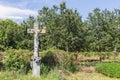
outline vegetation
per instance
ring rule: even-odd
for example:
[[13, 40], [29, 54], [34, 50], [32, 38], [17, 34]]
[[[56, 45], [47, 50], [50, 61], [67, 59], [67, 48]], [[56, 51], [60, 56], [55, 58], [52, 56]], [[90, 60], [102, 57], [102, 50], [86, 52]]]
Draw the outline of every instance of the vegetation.
[[[44, 7], [40, 10], [38, 11], [38, 15], [37, 20], [40, 24], [39, 23], [40, 28], [46, 26], [47, 31], [45, 35], [44, 34], [40, 34], [40, 50], [44, 50], [48, 49], [52, 47], [55, 47], [59, 49], [71, 52], [81, 51], [82, 52], [88, 52], [90, 51], [95, 52], [93, 51], [100, 52], [110, 52], [115, 50], [116, 48], [116, 51], [119, 51], [120, 45], [119, 46], [120, 40], [120, 31], [119, 29], [120, 17], [115, 15], [120, 15], [120, 10], [118, 9], [116, 9], [112, 11], [106, 10], [108, 9], [102, 10], [101, 10], [98, 8], [94, 9], [93, 12], [92, 12], [88, 14], [88, 18], [83, 22], [81, 18], [83, 17], [81, 16], [80, 16], [77, 10], [75, 10], [67, 8], [66, 3], [62, 2], [59, 6], [54, 5], [52, 8]], [[25, 20], [20, 24], [18, 24], [9, 19], [4, 20], [0, 20], [0, 50], [6, 50], [7, 48], [22, 49], [26, 49], [33, 50], [33, 34], [28, 34], [26, 30], [28, 29], [26, 28], [33, 28], [33, 25], [35, 20], [33, 16], [31, 16], [26, 20]]]
[[49, 49], [40, 53], [41, 55], [41, 63], [42, 63], [44, 67], [42, 68], [46, 68], [47, 66], [47, 69], [50, 69], [48, 70], [45, 69], [45, 72], [48, 71], [57, 67], [59, 69], [66, 69], [71, 71], [70, 67], [71, 69], [71, 65], [69, 65], [70, 63], [73, 64], [73, 63], [70, 59], [70, 55], [67, 55], [69, 54], [64, 51], [52, 48], [50, 49]]
[[120, 78], [120, 66], [119, 68], [120, 64], [119, 63], [115, 63], [113, 62], [111, 63], [103, 63], [97, 64], [96, 68], [97, 72], [101, 73], [110, 77]]
[[[45, 7], [38, 11], [38, 15], [36, 19], [34, 16], [28, 16], [30, 17], [26, 20], [19, 24], [9, 19], [4, 20], [0, 19], [0, 70], [4, 71], [0, 73], [0, 79], [5, 80], [14, 80], [12, 79], [19, 80], [28, 80], [39, 80], [37, 79], [44, 80], [64, 80], [68, 79], [63, 75], [68, 76], [74, 73], [75, 74], [80, 71], [84, 71], [86, 66], [88, 67], [95, 66], [97, 71], [111, 77], [115, 77], [119, 78], [120, 77], [119, 72], [119, 67], [120, 65], [117, 63], [102, 63], [103, 60], [113, 60], [113, 57], [119, 61], [117, 58], [119, 56], [120, 48], [120, 16], [116, 16], [120, 14], [120, 10], [116, 9], [112, 11], [106, 10], [108, 9], [102, 10], [98, 9], [100, 8], [95, 8], [92, 12], [88, 14], [88, 18], [86, 20], [82, 21], [82, 17], [78, 12], [78, 11], [73, 9], [67, 8], [66, 3], [64, 2], [59, 5], [54, 5], [51, 8]], [[35, 20], [39, 22], [40, 29], [46, 26], [46, 34], [40, 34], [39, 37], [40, 37], [39, 41], [40, 43], [39, 48], [41, 60], [41, 66], [40, 64], [41, 70], [41, 77], [39, 78], [28, 77], [32, 74], [31, 73], [30, 60], [32, 55], [33, 49], [33, 34], [28, 34], [27, 31], [28, 28], [33, 28]], [[101, 64], [95, 65], [99, 62], [101, 62]], [[92, 72], [94, 71], [89, 70], [88, 71], [88, 72]], [[62, 77], [61, 77], [60, 73], [63, 73]], [[20, 74], [23, 73], [27, 75]], [[77, 78], [75, 80], [79, 79], [81, 78]], [[5, 77], [5, 75], [7, 76], [9, 77]], [[12, 75], [13, 77], [10, 76]]]
[[5, 68], [5, 70], [12, 71], [10, 70], [15, 71], [19, 71], [21, 73], [27, 73], [30, 69], [30, 64], [31, 52], [27, 50], [14, 50], [10, 49], [12, 50], [8, 50], [5, 55], [5, 58], [3, 63]]
[[31, 76], [31, 74], [24, 75], [16, 73], [17, 74], [12, 74], [12, 72], [8, 71], [10, 72], [0, 72], [0, 80], [39, 80], [37, 79], [42, 80], [66, 80], [64, 79], [65, 78], [61, 79], [57, 76], [60, 76], [58, 74], [58, 70], [53, 70], [55, 71], [50, 71], [48, 75], [44, 76], [43, 74], [41, 77], [37, 78]]

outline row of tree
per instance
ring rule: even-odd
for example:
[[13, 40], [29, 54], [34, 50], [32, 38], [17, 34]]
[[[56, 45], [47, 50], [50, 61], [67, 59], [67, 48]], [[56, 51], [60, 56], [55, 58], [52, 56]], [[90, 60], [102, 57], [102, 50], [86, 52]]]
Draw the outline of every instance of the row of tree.
[[28, 28], [33, 28], [34, 21], [37, 20], [39, 23], [40, 28], [46, 26], [47, 31], [46, 34], [40, 34], [40, 49], [43, 50], [53, 47], [54, 47], [67, 51], [97, 51], [101, 52], [102, 51], [113, 51], [115, 50], [120, 51], [120, 10], [118, 9], [113, 10], [115, 11], [110, 11], [106, 9], [105, 10], [101, 10], [98, 8], [94, 9], [93, 12], [92, 12], [88, 14], [88, 18], [84, 21], [82, 21], [82, 16], [80, 16], [77, 10], [75, 10], [67, 8], [65, 2], [63, 2], [58, 6], [54, 5], [52, 8], [44, 7], [40, 10], [38, 11], [38, 15], [36, 20], [33, 16], [31, 16], [26, 20], [25, 20], [20, 24], [18, 24], [9, 19], [4, 20], [0, 20], [0, 49], [3, 50], [10, 48], [14, 48], [17, 49], [21, 48], [24, 49], [28, 49], [32, 50], [33, 48], [33, 34], [28, 34], [27, 31]]

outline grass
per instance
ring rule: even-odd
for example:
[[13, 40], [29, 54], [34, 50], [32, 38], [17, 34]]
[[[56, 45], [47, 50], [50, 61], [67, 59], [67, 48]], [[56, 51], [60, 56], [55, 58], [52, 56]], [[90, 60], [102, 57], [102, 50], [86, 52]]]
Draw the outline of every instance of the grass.
[[[0, 72], [0, 80], [120, 80], [118, 77], [118, 79], [116, 78], [111, 78], [101, 74], [94, 71], [95, 72], [90, 72], [80, 71], [81, 66], [82, 67], [86, 67], [91, 66], [95, 67], [97, 63], [99, 63], [99, 61], [97, 62], [93, 61], [88, 62], [90, 61], [86, 61], [89, 60], [99, 60], [99, 57], [98, 55], [85, 56], [81, 54], [79, 54], [77, 58], [77, 60], [74, 55], [71, 57], [74, 57], [70, 59], [73, 60], [76, 65], [77, 63], [77, 67], [75, 73], [72, 73], [68, 70], [67, 69], [63, 70], [64, 73], [61, 78], [60, 74], [59, 69], [63, 69], [62, 68], [58, 68], [50, 71], [49, 73], [46, 69], [46, 67], [44, 70], [42, 75], [41, 73], [41, 76], [37, 78], [33, 77], [31, 72], [30, 71], [27, 75], [23, 74], [16, 73], [14, 76], [13, 72], [8, 71], [2, 72], [4, 71]], [[47, 51], [43, 51], [43, 53], [40, 53], [42, 57], [44, 57], [47, 53]], [[53, 50], [51, 51], [58, 53], [56, 54], [60, 53], [64, 53], [66, 52], [58, 51], [60, 50], [54, 51]], [[114, 61], [113, 60], [110, 55], [109, 62], [110, 60]], [[49, 74], [45, 74], [45, 71], [46, 71]], [[73, 70], [75, 68], [73, 67], [72, 67]], [[79, 62], [81, 61], [83, 60], [83, 62]], [[120, 57], [117, 58], [120, 59]], [[106, 60], [105, 58], [104, 62]], [[46, 54], [44, 54], [45, 52]], [[61, 56], [60, 54], [59, 56]], [[71, 67], [69, 68], [71, 69]], [[65, 60], [64, 61], [65, 63]]]
[[72, 74], [66, 78], [68, 79], [66, 80], [120, 80], [120, 79], [107, 77], [101, 74], [95, 72], [93, 73], [79, 72], [78, 73]]
[[38, 78], [34, 78], [31, 76], [29, 75], [31, 74], [26, 75], [22, 75], [18, 74], [13, 75], [12, 72], [7, 71], [5, 72], [0, 72], [0, 80], [38, 80]]
[[105, 76], [101, 74], [95, 72], [91, 73], [83, 72], [77, 72], [73, 74], [72, 73], [68, 75], [65, 75], [65, 78], [59, 78], [58, 70], [54, 70], [52, 71], [47, 75], [41, 75], [41, 77], [37, 78], [32, 77], [31, 74], [32, 73], [26, 74], [28, 75], [23, 75], [17, 74], [17, 76], [15, 77], [10, 73], [12, 72], [0, 72], [0, 80], [120, 80], [120, 79], [112, 78]]
[[58, 71], [56, 70], [54, 70], [48, 73], [50, 74], [47, 75], [41, 75], [41, 76], [36, 78], [31, 75], [33, 74], [30, 73], [26, 75], [18, 74], [17, 72], [14, 76], [12, 72], [8, 71], [4, 72], [0, 72], [0, 80], [59, 80], [59, 78]]
[[120, 63], [116, 63], [112, 62], [110, 63], [100, 63], [96, 65], [96, 68], [97, 72], [101, 73], [107, 76], [112, 77], [120, 78]]

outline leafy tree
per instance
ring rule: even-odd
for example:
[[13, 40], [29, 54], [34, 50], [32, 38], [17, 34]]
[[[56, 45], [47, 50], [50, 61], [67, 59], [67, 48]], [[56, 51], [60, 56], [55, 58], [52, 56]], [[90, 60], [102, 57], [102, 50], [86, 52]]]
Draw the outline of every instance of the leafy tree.
[[[93, 37], [94, 39], [92, 43], [91, 44], [91, 48], [92, 46], [93, 50], [102, 51], [113, 51], [113, 47], [114, 48], [116, 44], [118, 44], [119, 40], [118, 42], [119, 38], [118, 40], [119, 36], [117, 35], [119, 34], [118, 30], [118, 26], [117, 28], [115, 21], [116, 21], [116, 16], [114, 12], [111, 12], [106, 9], [102, 11], [98, 8], [94, 9], [93, 13], [90, 13], [88, 17], [88, 22], [90, 23], [87, 23], [91, 26], [92, 30], [94, 36]], [[117, 38], [117, 42], [116, 41]]]
[[20, 35], [19, 35], [21, 39], [20, 38], [20, 42], [18, 42], [17, 48], [26, 49], [34, 50], [33, 49], [34, 42], [33, 44], [34, 40], [33, 42], [33, 34], [27, 33], [27, 29], [30, 28], [28, 29], [33, 29], [34, 23], [35, 20], [33, 16], [29, 16], [29, 18], [25, 21], [23, 21], [23, 23], [21, 23], [20, 27], [21, 25], [20, 30]]
[[19, 42], [19, 35], [18, 37], [19, 31], [19, 25], [15, 22], [11, 21], [13, 20], [7, 19], [5, 20], [0, 20], [0, 42], [1, 46], [4, 46], [6, 48], [16, 48], [17, 42], [18, 40]]
[[[46, 41], [46, 45], [50, 46], [47, 48], [55, 46], [56, 48], [63, 49], [67, 51], [71, 51], [80, 50], [79, 48], [82, 48], [80, 42], [83, 43], [81, 42], [79, 37], [82, 37], [82, 33], [80, 33], [82, 30], [82, 24], [81, 17], [77, 11], [78, 10], [67, 9], [66, 5], [64, 2], [60, 4], [60, 7], [54, 5], [53, 8], [49, 9], [48, 7], [44, 7], [43, 9], [39, 11], [38, 19], [42, 25], [40, 26], [42, 26], [46, 25], [47, 27], [46, 40], [45, 39], [42, 41]], [[44, 43], [45, 45], [45, 42]]]
[[8, 48], [13, 48], [17, 49], [21, 48], [22, 49], [26, 49], [33, 50], [33, 34], [28, 34], [27, 31], [28, 28], [33, 28], [34, 24], [34, 22], [37, 18], [37, 21], [39, 22], [40, 29], [41, 29], [46, 26], [46, 34], [41, 34], [39, 35], [40, 39], [40, 49], [42, 50], [47, 49], [53, 47], [67, 51], [100, 51], [98, 52], [107, 51], [111, 51], [115, 50], [119, 51], [120, 49], [120, 15], [120, 10], [118, 9], [116, 9], [112, 11], [106, 10], [108, 9], [102, 10], [98, 9], [100, 8], [95, 8], [92, 12], [88, 14], [88, 17], [84, 22], [81, 20], [82, 16], [81, 17], [77, 10], [72, 9], [68, 8], [67, 7], [65, 2], [64, 2], [59, 5], [60, 6], [54, 5], [50, 8], [48, 7], [44, 7], [40, 10], [38, 11], [38, 15], [37, 17], [35, 20], [34, 16], [29, 16], [29, 18], [28, 19], [23, 21], [21, 24], [17, 24], [17, 23], [9, 19], [4, 20], [0, 19], [0, 50], [4, 50]]

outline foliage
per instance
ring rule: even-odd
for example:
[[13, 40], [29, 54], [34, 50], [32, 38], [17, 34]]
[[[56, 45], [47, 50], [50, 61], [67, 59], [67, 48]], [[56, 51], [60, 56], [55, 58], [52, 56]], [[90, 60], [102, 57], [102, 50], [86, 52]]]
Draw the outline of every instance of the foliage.
[[[66, 80], [64, 77], [60, 77], [60, 74], [59, 71], [56, 69], [50, 71], [50, 73], [47, 75], [47, 77], [45, 77], [46, 78], [45, 80]], [[43, 80], [44, 80], [44, 79]]]
[[15, 48], [15, 45], [17, 44], [17, 40], [18, 42], [20, 38], [18, 37], [20, 36], [16, 36], [19, 34], [19, 25], [15, 22], [11, 21], [13, 20], [7, 19], [5, 20], [0, 20], [0, 50], [4, 50], [6, 48]]
[[28, 29], [32, 29], [34, 25], [34, 21], [35, 21], [33, 16], [29, 16], [29, 17], [26, 21], [22, 21], [24, 22], [20, 24], [20, 29], [19, 30], [20, 34], [17, 36], [20, 36], [20, 39], [16, 47], [18, 49], [26, 49], [33, 50], [33, 43], [34, 45], [33, 40], [33, 36], [34, 38], [33, 34], [27, 33], [27, 29], [30, 28]]
[[44, 26], [44, 24], [47, 28], [47, 33], [45, 34], [46, 36], [41, 38], [41, 44], [42, 42], [41, 46], [44, 45], [45, 45], [46, 48], [49, 48], [55, 46], [56, 48], [68, 51], [75, 51], [75, 49], [79, 50], [81, 45], [77, 44], [81, 42], [80, 38], [78, 37], [81, 37], [82, 26], [81, 15], [80, 17], [77, 11], [78, 10], [67, 9], [66, 4], [64, 2], [59, 5], [61, 6], [57, 6], [55, 5], [51, 8], [45, 7], [44, 6], [42, 10], [39, 10], [38, 21], [43, 24], [40, 26]]
[[43, 54], [41, 51], [41, 55], [44, 54], [42, 57], [41, 61], [46, 64], [50, 66], [56, 66], [62, 64], [69, 59], [69, 58], [68, 54], [64, 51], [56, 49], [51, 48], [51, 49], [46, 50], [45, 53], [43, 50]]
[[43, 75], [47, 75], [48, 73], [51, 69], [50, 67], [45, 65], [42, 63], [40, 65], [40, 73]]
[[[86, 20], [82, 21], [82, 17], [78, 12], [77, 10], [71, 9], [67, 7], [65, 2], [63, 2], [59, 5], [52, 5], [54, 6], [50, 8], [48, 7], [44, 7], [38, 11], [38, 15], [36, 19], [33, 17], [35, 16], [29, 16], [29, 18], [21, 23], [19, 24], [9, 19], [4, 20], [0, 19], [0, 51], [6, 51], [4, 62], [4, 66], [6, 70], [11, 70], [26, 73], [29, 71], [30, 67], [29, 63], [30, 63], [31, 52], [29, 50], [33, 50], [33, 34], [28, 34], [27, 31], [28, 28], [33, 28], [35, 20], [40, 23], [39, 24], [41, 30], [45, 25], [46, 27], [46, 34], [41, 34], [39, 35], [40, 39], [39, 41], [40, 43], [39, 47], [40, 47], [39, 51], [43, 51], [40, 53], [41, 59], [41, 71], [42, 75], [47, 75], [47, 78], [43, 77], [39, 79], [44, 80], [52, 79], [53, 80], [57, 80], [58, 78], [58, 74], [57, 70], [55, 71], [53, 70], [57, 67], [60, 69], [70, 70], [68, 71], [75, 72], [76, 70], [76, 64], [73, 62], [72, 57], [75, 56], [69, 52], [80, 52], [80, 54], [82, 54], [86, 56], [92, 56], [97, 55], [101, 56], [108, 57], [112, 54], [111, 52], [116, 49], [117, 52], [120, 52], [120, 31], [118, 27], [120, 27], [120, 17], [119, 17], [115, 15], [120, 15], [120, 10], [116, 9], [112, 11], [106, 10], [108, 9], [102, 10], [98, 9], [100, 8], [95, 8], [92, 12], [88, 14], [88, 18]], [[96, 68], [97, 71], [111, 77], [120, 77], [119, 74], [119, 67], [118, 63], [101, 63], [103, 64], [98, 64]], [[14, 79], [10, 77], [11, 76], [7, 74], [8, 78], [4, 77], [9, 80], [13, 80]], [[27, 50], [20, 50], [21, 49], [29, 49]], [[33, 80], [33, 79], [28, 78], [28, 80]], [[18, 50], [13, 50], [15, 49], [20, 49]], [[56, 48], [51, 48], [51, 47], [55, 47]], [[50, 74], [46, 73], [50, 72]], [[34, 79], [34, 80], [38, 80], [38, 79]]]
[[67, 63], [68, 64], [64, 66], [69, 68], [68, 69], [68, 70], [73, 73], [76, 71], [76, 67], [74, 63], [71, 61]]
[[89, 13], [88, 20], [87, 19], [88, 26], [91, 36], [92, 40], [89, 46], [91, 46], [89, 47], [93, 49], [92, 50], [101, 52], [102, 51], [113, 51], [115, 47], [116, 48], [117, 48], [118, 51], [119, 45], [118, 47], [120, 39], [119, 41], [118, 38], [120, 38], [118, 35], [120, 35], [118, 27], [119, 25], [119, 17], [115, 16], [118, 15], [119, 15], [119, 10], [116, 10], [112, 11], [112, 12], [106, 9], [104, 10], [100, 10], [99, 8], [95, 8], [97, 9], [94, 9], [92, 13]]
[[120, 78], [120, 66], [119, 68], [120, 64], [119, 63], [115, 63], [113, 62], [111, 63], [101, 63], [96, 65], [96, 71], [110, 77]]
[[60, 69], [65, 69], [70, 71], [71, 72], [75, 72], [76, 71], [76, 67], [72, 60], [71, 59], [70, 53], [69, 55], [67, 52], [60, 50], [52, 48], [50, 49], [49, 49], [40, 53], [42, 57], [41, 59], [42, 67], [43, 65], [42, 69], [43, 71], [40, 72], [43, 72], [45, 70], [47, 70], [44, 72], [48, 71], [50, 71], [52, 69], [56, 68], [56, 67]]
[[32, 74], [31, 73], [26, 75], [23, 75], [18, 73], [14, 74], [17, 76], [13, 77], [15, 76], [11, 74], [13, 73], [9, 71], [8, 73], [8, 71], [4, 72], [0, 72], [0, 80], [67, 80], [64, 78], [61, 79], [59, 76], [59, 73], [57, 69], [54, 70], [51, 70], [46, 76], [42, 75], [41, 76], [36, 78], [37, 77], [33, 77], [31, 76]]
[[11, 50], [6, 51], [4, 62], [3, 61], [6, 70], [9, 70], [18, 71], [22, 73], [27, 73], [28, 72], [30, 68], [30, 64], [31, 52], [27, 50], [15, 50], [9, 49]]
[[78, 12], [78, 11], [73, 9], [67, 8], [66, 4], [67, 3], [63, 2], [59, 5], [52, 5], [54, 6], [50, 8], [48, 7], [44, 7], [38, 11], [38, 14], [37, 19], [33, 18], [35, 17], [30, 15], [28, 19], [23, 21], [21, 24], [17, 24], [17, 23], [9, 19], [3, 20], [0, 19], [0, 50], [4, 51], [8, 49], [8, 48], [17, 49], [26, 49], [33, 50], [33, 34], [28, 34], [27, 31], [28, 28], [33, 28], [34, 24], [34, 21], [37, 20], [39, 23], [40, 29], [46, 26], [46, 31], [47, 31], [45, 35], [44, 34], [40, 34], [40, 46], [39, 44], [40, 50], [44, 50], [48, 49], [52, 47], [55, 47], [59, 49], [64, 50], [68, 52], [74, 52], [78, 51], [85, 52], [91, 51], [89, 52], [110, 52], [116, 49], [116, 51], [118, 51], [119, 53], [120, 47], [120, 32], [119, 28], [120, 22], [120, 17], [115, 15], [120, 15], [120, 10], [118, 9], [116, 9], [112, 11], [106, 10], [108, 9], [102, 10], [98, 9], [100, 8], [95, 8], [92, 12], [88, 14], [88, 18], [86, 20], [82, 21], [82, 17]]
[[13, 80], [14, 78], [15, 77], [11, 77], [10, 72], [0, 72], [0, 80]]

